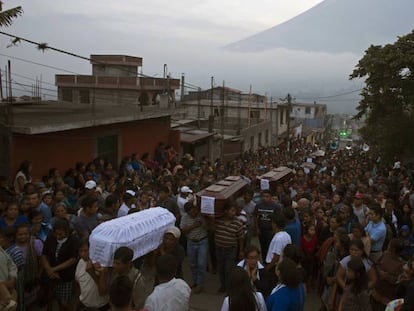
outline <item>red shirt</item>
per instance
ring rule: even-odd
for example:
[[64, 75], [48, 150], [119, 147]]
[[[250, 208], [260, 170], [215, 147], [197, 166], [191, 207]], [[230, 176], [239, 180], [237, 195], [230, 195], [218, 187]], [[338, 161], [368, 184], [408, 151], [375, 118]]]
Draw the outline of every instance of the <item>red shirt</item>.
[[301, 247], [305, 254], [313, 254], [316, 252], [317, 242], [318, 242], [317, 239], [316, 233], [310, 240], [307, 240], [304, 235], [301, 238]]

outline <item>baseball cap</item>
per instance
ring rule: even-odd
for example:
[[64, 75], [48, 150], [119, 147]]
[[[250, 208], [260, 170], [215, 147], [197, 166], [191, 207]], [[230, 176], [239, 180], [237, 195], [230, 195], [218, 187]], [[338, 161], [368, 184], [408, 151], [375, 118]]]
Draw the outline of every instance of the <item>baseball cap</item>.
[[172, 227], [168, 228], [165, 232], [165, 234], [169, 233], [173, 235], [176, 239], [179, 239], [181, 235], [181, 233], [180, 229], [174, 226], [175, 227]]
[[127, 190], [126, 193], [131, 195], [131, 196], [135, 197], [136, 193], [132, 190]]
[[92, 180], [90, 180], [85, 183], [85, 188], [88, 189], [92, 189], [96, 188], [96, 182]]
[[193, 191], [187, 186], [183, 186], [182, 188], [181, 186], [180, 192], [185, 193], [193, 193]]

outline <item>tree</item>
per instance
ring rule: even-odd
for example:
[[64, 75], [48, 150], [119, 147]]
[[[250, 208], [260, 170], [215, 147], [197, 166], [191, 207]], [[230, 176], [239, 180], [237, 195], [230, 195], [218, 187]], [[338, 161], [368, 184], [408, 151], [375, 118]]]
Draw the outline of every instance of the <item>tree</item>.
[[414, 151], [414, 31], [399, 38], [395, 43], [382, 46], [371, 45], [366, 51], [364, 56], [359, 61], [349, 79], [365, 78], [365, 86], [361, 91], [362, 98], [357, 108], [358, 112], [355, 119], [365, 118], [365, 124], [361, 131], [361, 135], [368, 144], [378, 148], [385, 158], [389, 160], [395, 156], [414, 156]]
[[0, 28], [3, 27], [7, 27], [11, 25], [13, 20], [14, 19], [23, 14], [23, 11], [21, 6], [16, 7], [3, 11], [2, 8], [3, 3], [4, 2], [0, 1]]

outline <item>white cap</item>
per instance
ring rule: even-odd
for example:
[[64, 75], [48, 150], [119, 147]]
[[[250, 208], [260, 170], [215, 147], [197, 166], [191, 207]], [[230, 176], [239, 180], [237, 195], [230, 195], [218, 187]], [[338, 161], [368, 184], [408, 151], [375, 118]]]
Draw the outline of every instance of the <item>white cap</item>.
[[187, 186], [183, 186], [182, 188], [181, 186], [180, 192], [185, 193], [193, 193], [193, 191]]
[[85, 183], [85, 188], [88, 189], [92, 189], [96, 188], [96, 182], [92, 180], [90, 180]]
[[132, 190], [127, 190], [126, 193], [131, 195], [131, 196], [135, 197], [136, 193]]
[[165, 234], [169, 233], [173, 235], [176, 239], [179, 239], [181, 235], [181, 233], [180, 229], [174, 226], [175, 227], [172, 227], [168, 228], [165, 232]]

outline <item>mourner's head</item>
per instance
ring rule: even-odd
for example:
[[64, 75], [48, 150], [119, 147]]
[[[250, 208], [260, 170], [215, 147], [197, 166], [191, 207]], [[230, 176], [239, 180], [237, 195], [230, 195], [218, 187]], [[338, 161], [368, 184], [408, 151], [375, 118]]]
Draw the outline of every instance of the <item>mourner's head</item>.
[[159, 256], [156, 260], [156, 270], [157, 276], [161, 284], [167, 282], [172, 279], [176, 275], [177, 267], [178, 266], [176, 257], [170, 254], [166, 254]]
[[120, 311], [123, 310], [131, 310], [130, 307], [132, 298], [133, 284], [127, 276], [123, 275], [116, 278], [114, 280], [111, 284], [109, 290], [109, 301], [111, 306], [111, 310], [116, 310]]
[[189, 201], [184, 204], [184, 209], [185, 211], [189, 216], [194, 218], [195, 217], [199, 214], [200, 210], [200, 208], [199, 207], [194, 205], [193, 203]]
[[272, 226], [272, 230], [273, 232], [277, 232], [281, 231], [285, 228], [286, 224], [286, 220], [285, 216], [281, 213], [275, 213], [277, 214], [272, 214], [268, 217], [271, 219]]
[[228, 218], [233, 218], [236, 216], [237, 212], [237, 208], [235, 202], [234, 202], [231, 200], [227, 200], [224, 205], [223, 209], [224, 213], [224, 216]]
[[132, 266], [133, 254], [133, 250], [128, 247], [124, 246], [117, 249], [114, 254], [113, 265], [114, 271], [120, 275], [123, 275], [128, 274]]
[[261, 195], [263, 203], [267, 204], [271, 202], [272, 200], [272, 196], [270, 190], [263, 190], [261, 193]]
[[181, 232], [180, 229], [174, 226], [169, 228], [165, 231], [163, 239], [163, 243], [166, 249], [171, 249], [175, 248], [179, 241], [181, 236]]

